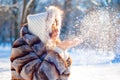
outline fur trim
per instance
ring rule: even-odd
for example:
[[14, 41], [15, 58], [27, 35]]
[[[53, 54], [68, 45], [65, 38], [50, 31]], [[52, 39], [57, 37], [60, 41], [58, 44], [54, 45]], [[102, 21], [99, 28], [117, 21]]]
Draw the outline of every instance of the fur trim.
[[47, 30], [48, 32], [52, 32], [52, 31], [51, 27], [55, 20], [57, 21], [57, 25], [60, 31], [61, 27], [61, 25], [62, 21], [61, 23], [62, 19], [62, 14], [63, 14], [62, 10], [61, 10], [58, 8], [54, 6], [49, 6], [51, 7], [46, 8], [47, 14], [48, 12], [47, 21], [46, 19], [47, 23]]

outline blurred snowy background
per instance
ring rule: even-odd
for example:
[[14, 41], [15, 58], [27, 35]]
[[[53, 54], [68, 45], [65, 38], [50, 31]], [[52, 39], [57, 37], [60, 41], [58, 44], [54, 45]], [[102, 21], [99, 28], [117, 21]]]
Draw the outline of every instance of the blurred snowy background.
[[120, 80], [120, 0], [0, 0], [0, 80], [10, 80], [11, 75], [10, 72], [10, 64], [9, 57], [11, 53], [11, 47], [13, 43], [13, 41], [17, 39], [19, 36], [19, 31], [22, 25], [27, 22], [26, 19], [27, 15], [36, 13], [43, 12], [45, 11], [45, 7], [52, 5], [53, 5], [60, 7], [63, 11], [64, 9], [64, 14], [62, 27], [61, 34], [61, 39], [71, 39], [75, 37], [80, 37], [78, 36], [82, 35], [84, 39], [84, 42], [80, 45], [76, 47], [69, 50], [68, 51], [70, 54], [73, 60], [73, 64], [71, 72], [70, 80]]

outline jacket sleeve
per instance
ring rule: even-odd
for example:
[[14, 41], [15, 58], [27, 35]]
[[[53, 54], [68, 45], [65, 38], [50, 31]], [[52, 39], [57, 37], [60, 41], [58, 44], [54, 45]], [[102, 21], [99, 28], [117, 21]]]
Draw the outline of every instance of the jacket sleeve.
[[[19, 38], [19, 39], [15, 41], [13, 45], [11, 57], [10, 56], [11, 64], [11, 72], [13, 73], [14, 72], [18, 74], [19, 78], [22, 77], [24, 79], [29, 80], [31, 80], [31, 76], [28, 75], [32, 74], [30, 73], [24, 78], [23, 73], [22, 75], [23, 69], [24, 67], [25, 69], [25, 65], [29, 63], [30, 62], [36, 62], [34, 61], [39, 62], [36, 64], [40, 64], [40, 60], [38, 60], [38, 58], [34, 53], [30, 47], [26, 44], [22, 38]], [[17, 76], [16, 75], [12, 74], [12, 79], [14, 80], [14, 77], [16, 80]], [[28, 65], [27, 67], [28, 67], [26, 71], [29, 70], [30, 72], [30, 69]], [[29, 76], [29, 79], [27, 77]], [[35, 63], [34, 65], [36, 65]], [[21, 78], [20, 80], [22, 80]]]

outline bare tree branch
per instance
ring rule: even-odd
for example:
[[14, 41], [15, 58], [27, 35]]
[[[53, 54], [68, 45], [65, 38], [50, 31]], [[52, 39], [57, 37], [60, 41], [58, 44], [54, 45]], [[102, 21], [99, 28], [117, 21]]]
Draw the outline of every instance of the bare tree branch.
[[23, 22], [22, 21], [23, 25], [25, 23], [27, 23], [27, 15], [31, 12], [29, 11], [33, 8], [35, 0], [30, 0], [26, 6], [24, 13]]
[[26, 5], [26, 0], [23, 0], [23, 7], [21, 20], [20, 25], [24, 24], [23, 23], [24, 14]]

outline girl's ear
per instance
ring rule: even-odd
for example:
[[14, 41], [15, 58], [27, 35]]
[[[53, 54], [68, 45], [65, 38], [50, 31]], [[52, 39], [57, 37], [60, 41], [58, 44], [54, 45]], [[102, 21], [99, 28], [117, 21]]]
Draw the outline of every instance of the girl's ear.
[[49, 33], [50, 39], [52, 37], [52, 33], [53, 32]]

